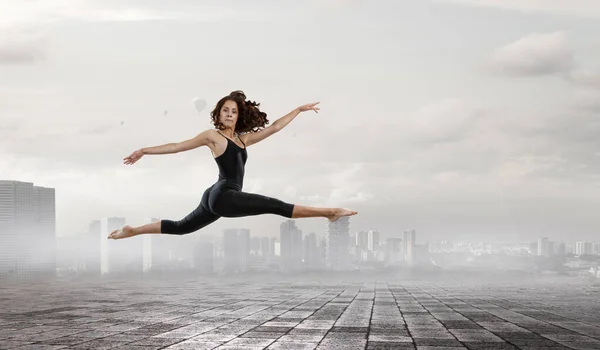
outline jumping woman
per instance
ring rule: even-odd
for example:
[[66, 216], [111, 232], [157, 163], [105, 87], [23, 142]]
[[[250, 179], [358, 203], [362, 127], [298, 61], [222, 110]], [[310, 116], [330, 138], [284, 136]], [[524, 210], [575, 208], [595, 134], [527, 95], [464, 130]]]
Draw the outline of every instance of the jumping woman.
[[210, 114], [215, 129], [209, 129], [186, 141], [139, 149], [124, 159], [124, 165], [135, 164], [143, 155], [169, 154], [187, 151], [203, 146], [210, 148], [219, 169], [218, 180], [204, 192], [198, 207], [184, 218], [178, 221], [164, 219], [153, 223], [137, 227], [126, 226], [109, 234], [108, 239], [119, 239], [144, 234], [166, 234], [183, 235], [197, 231], [223, 217], [233, 218], [266, 214], [273, 214], [288, 218], [324, 217], [333, 222], [344, 216], [356, 215], [357, 211], [341, 208], [319, 208], [287, 203], [277, 199], [258, 194], [242, 192], [244, 173], [248, 147], [259, 142], [281, 130], [302, 112], [313, 110], [318, 113], [317, 103], [306, 104], [295, 109], [266, 128], [267, 114], [259, 110], [260, 104], [246, 99], [245, 93], [238, 90], [222, 98]]

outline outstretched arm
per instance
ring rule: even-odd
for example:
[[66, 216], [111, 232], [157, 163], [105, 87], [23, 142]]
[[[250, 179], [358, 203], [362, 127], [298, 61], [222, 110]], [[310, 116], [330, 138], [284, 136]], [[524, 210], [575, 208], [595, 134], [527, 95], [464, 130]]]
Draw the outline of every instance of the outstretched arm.
[[313, 110], [318, 113], [319, 108], [315, 106], [320, 102], [315, 102], [317, 103], [312, 103], [301, 106], [295, 109], [289, 113], [273, 122], [273, 124], [257, 132], [248, 133], [244, 142], [248, 146], [259, 142], [281, 130], [287, 125], [299, 114], [304, 111]]
[[191, 150], [203, 146], [208, 145], [211, 139], [211, 130], [206, 130], [195, 137], [178, 143], [170, 143], [158, 146], [142, 148], [134, 152], [129, 156], [123, 159], [125, 160], [124, 164], [132, 164], [138, 161], [143, 155], [171, 154]]

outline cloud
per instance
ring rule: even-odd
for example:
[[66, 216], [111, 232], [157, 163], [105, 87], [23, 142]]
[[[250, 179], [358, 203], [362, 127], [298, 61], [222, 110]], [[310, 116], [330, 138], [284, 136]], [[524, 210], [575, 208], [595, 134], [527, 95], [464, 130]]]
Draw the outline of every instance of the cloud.
[[483, 110], [462, 100], [455, 98], [445, 98], [436, 103], [425, 106], [409, 117], [408, 122], [403, 129], [403, 136], [405, 141], [426, 143], [430, 145], [441, 142], [450, 142], [459, 140], [465, 137], [476, 125], [477, 120], [483, 116]]
[[260, 22], [282, 20], [288, 20], [272, 7], [251, 7], [241, 3], [236, 5], [231, 4], [203, 2], [193, 3], [180, 2], [166, 6], [160, 3], [132, 2], [128, 5], [115, 1], [84, 0], [80, 1], [58, 0], [34, 0], [30, 1], [12, 0], [0, 1], [0, 64], [28, 64], [43, 61], [48, 58], [49, 40], [49, 28], [57, 24], [117, 22], [134, 22], [168, 20], [179, 20], [211, 23], [230, 22]]
[[46, 59], [46, 52], [48, 44], [48, 37], [45, 32], [38, 29], [30, 28], [4, 28], [0, 27], [0, 64], [26, 64], [39, 62]]
[[365, 165], [361, 163], [354, 163], [347, 168], [343, 168], [335, 172], [332, 172], [329, 178], [332, 189], [328, 198], [324, 202], [325, 205], [335, 207], [348, 204], [354, 204], [367, 201], [375, 197], [364, 186], [366, 182], [356, 176], [358, 173]]
[[548, 33], [535, 33], [527, 35], [494, 51], [486, 64], [488, 69], [492, 72], [512, 77], [529, 77], [556, 76], [575, 86], [588, 89], [600, 89], [600, 69], [582, 68], [574, 59], [575, 53], [570, 47], [567, 35], [562, 31]]
[[0, 117], [0, 135], [1, 135], [3, 131], [14, 132], [19, 130], [22, 126], [22, 120], [16, 118], [12, 118]]
[[342, 10], [342, 9], [346, 8], [356, 2], [355, 0], [319, 0], [315, 2], [319, 7], [325, 10], [336, 11]]
[[574, 101], [572, 102], [570, 107], [577, 111], [582, 112], [596, 113], [600, 113], [600, 93], [595, 91], [590, 92], [590, 90], [585, 90], [575, 95]]
[[517, 171], [514, 176], [527, 180], [544, 180], [556, 183], [586, 184], [600, 172], [600, 157], [595, 154], [595, 150], [600, 149], [600, 140], [597, 136], [600, 132], [600, 123], [595, 112], [588, 110], [594, 106], [587, 105], [593, 95], [584, 94], [589, 98], [577, 98], [563, 108], [550, 113], [542, 112], [524, 117], [504, 118], [499, 124], [498, 130], [503, 130], [505, 150], [497, 160], [493, 172]]
[[568, 45], [568, 38], [564, 32], [560, 31], [551, 33], [535, 33], [524, 36], [516, 41], [499, 48], [494, 51], [489, 63], [489, 68], [493, 71], [512, 76], [540, 76], [558, 74], [570, 71], [573, 67], [573, 52]]
[[484, 8], [493, 8], [502, 10], [513, 11], [529, 14], [546, 14], [592, 18], [596, 18], [600, 17], [600, 2], [593, 0], [572, 0], [568, 1], [560, 0], [435, 0], [440, 3], [452, 3], [460, 5]]
[[165, 20], [187, 20], [208, 22], [235, 21], [259, 21], [269, 19], [274, 13], [274, 7], [267, 8], [245, 7], [242, 2], [236, 5], [220, 2], [185, 2], [169, 3], [168, 7], [160, 3], [151, 3], [140, 1], [133, 1], [126, 5], [119, 1], [82, 0], [74, 2], [67, 0], [36, 0], [32, 1], [6, 0], [0, 3], [0, 25], [6, 26], [27, 25], [47, 25], [62, 22], [130, 22]]
[[166, 14], [161, 14], [160, 12], [140, 7], [130, 7], [110, 5], [108, 2], [90, 1], [81, 1], [55, 0], [51, 1], [45, 0], [24, 1], [14, 0], [7, 0], [0, 3], [0, 24], [7, 27], [30, 25], [36, 25], [41, 26], [71, 20], [89, 22], [116, 21], [138, 21], [162, 19], [166, 19], [171, 18]]
[[577, 69], [567, 73], [565, 77], [566, 80], [576, 85], [587, 88], [600, 89], [600, 70]]

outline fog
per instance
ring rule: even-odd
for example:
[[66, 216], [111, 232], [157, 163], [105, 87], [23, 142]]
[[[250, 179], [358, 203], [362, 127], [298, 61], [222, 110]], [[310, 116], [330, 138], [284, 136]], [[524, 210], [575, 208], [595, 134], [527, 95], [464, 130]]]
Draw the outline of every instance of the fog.
[[320, 232], [302, 232], [298, 224], [300, 220], [286, 219], [280, 223], [280, 235], [276, 237], [260, 236], [245, 228], [224, 229], [220, 236], [203, 235], [198, 232], [184, 235], [158, 234], [147, 234], [116, 240], [108, 239], [108, 233], [125, 226], [125, 218], [111, 217], [90, 222], [88, 231], [78, 235], [56, 238], [36, 225], [26, 225], [18, 230], [3, 227], [3, 277], [8, 281], [12, 279], [28, 281], [51, 276], [80, 279], [127, 278], [150, 280], [176, 275], [209, 278], [232, 278], [250, 276], [257, 283], [285, 277], [308, 281], [312, 278], [371, 278], [375, 277], [399, 279], [441, 281], [456, 279], [490, 281], [497, 280], [531, 282], [559, 278], [569, 281], [587, 281], [593, 285], [599, 276], [600, 244], [590, 242], [573, 245], [551, 241], [546, 238], [531, 242], [456, 241], [448, 240], [423, 242], [417, 230], [405, 230], [400, 237], [385, 237], [375, 230], [352, 232], [352, 217], [344, 217], [333, 223], [323, 218], [324, 231]]

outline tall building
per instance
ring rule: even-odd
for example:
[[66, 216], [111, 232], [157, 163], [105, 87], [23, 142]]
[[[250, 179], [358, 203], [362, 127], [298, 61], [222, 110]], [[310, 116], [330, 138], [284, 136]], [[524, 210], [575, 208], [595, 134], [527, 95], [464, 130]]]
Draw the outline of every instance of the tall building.
[[260, 240], [260, 255], [264, 258], [274, 255], [274, 253], [273, 246], [271, 245], [269, 237], [261, 237]]
[[31, 182], [0, 180], [0, 248], [0, 277], [27, 280], [33, 278], [55, 276], [56, 272], [56, 223], [55, 200], [55, 189], [38, 186], [34, 186]]
[[575, 255], [589, 255], [593, 254], [593, 245], [591, 242], [578, 241], [575, 245]]
[[[164, 271], [175, 270], [180, 267], [179, 262], [185, 255], [185, 247], [189, 242], [189, 235], [179, 236], [181, 235], [161, 234], [159, 235], [144, 235], [144, 266], [149, 267], [150, 271]], [[153, 223], [159, 221], [157, 218], [151, 218], [149, 222]]]
[[557, 248], [557, 252], [556, 250], [557, 255], [564, 256], [566, 253], [566, 248], [565, 243], [560, 243]]
[[386, 240], [385, 251], [385, 261], [388, 263], [395, 263], [401, 261], [402, 251], [402, 239], [398, 238], [389, 238]]
[[281, 271], [286, 272], [298, 272], [302, 270], [302, 232], [296, 225], [294, 220], [287, 220], [281, 224], [280, 227], [280, 261]]
[[540, 256], [550, 256], [552, 252], [551, 249], [551, 245], [549, 240], [545, 237], [538, 239], [537, 250], [537, 255]]
[[254, 256], [258, 256], [260, 252], [260, 247], [261, 241], [259, 237], [251, 237], [250, 240], [250, 254]]
[[100, 219], [100, 236], [98, 237], [101, 241], [101, 274], [128, 273], [134, 273], [141, 274], [144, 270], [144, 245], [142, 236], [136, 236], [120, 240], [108, 240], [107, 237], [112, 231], [120, 229], [127, 224], [125, 218], [119, 217], [110, 217]]
[[304, 264], [308, 269], [313, 269], [321, 265], [320, 252], [318, 246], [317, 238], [316, 233], [312, 232], [304, 237], [304, 245], [303, 256]]
[[81, 252], [83, 256], [82, 258], [85, 274], [94, 275], [103, 275], [117, 273], [136, 273], [140, 274], [147, 271], [152, 267], [151, 256], [151, 238], [147, 235], [131, 237], [126, 239], [118, 240], [109, 240], [107, 237], [112, 231], [123, 228], [126, 224], [125, 218], [121, 217], [108, 217], [90, 222], [88, 232], [82, 240], [85, 242], [84, 247]]
[[358, 231], [355, 236], [355, 243], [357, 247], [361, 250], [365, 251], [368, 250], [368, 232], [366, 231]]
[[339, 219], [334, 222], [328, 222], [328, 230], [326, 236], [326, 264], [329, 269], [334, 270], [347, 270], [350, 266], [350, 257], [349, 248], [350, 244], [349, 227], [349, 216], [339, 218]]
[[223, 246], [224, 268], [226, 273], [237, 273], [247, 271], [249, 267], [250, 236], [250, 229], [225, 229], [223, 232]]
[[102, 248], [101, 225], [100, 220], [95, 220], [91, 222], [90, 221], [88, 230], [83, 239], [85, 243], [81, 248], [83, 264], [83, 269], [87, 275], [102, 275]]
[[372, 230], [368, 230], [368, 250], [371, 251], [376, 251], [379, 249], [380, 239], [380, 235], [379, 231]]
[[410, 264], [414, 263], [414, 252], [416, 241], [416, 231], [413, 229], [409, 230], [405, 230], [403, 233], [402, 246], [402, 252], [403, 260]]
[[270, 238], [269, 251], [271, 256], [279, 255], [279, 252], [276, 252], [276, 243], [278, 242], [278, 238], [274, 237], [272, 237]]
[[250, 229], [238, 229], [239, 248], [238, 255], [239, 253], [240, 265], [241, 271], [248, 271], [250, 264], [249, 258], [250, 256]]
[[194, 267], [199, 273], [204, 274], [210, 274], [214, 272], [214, 243], [204, 240], [197, 243], [194, 250], [193, 263]]

